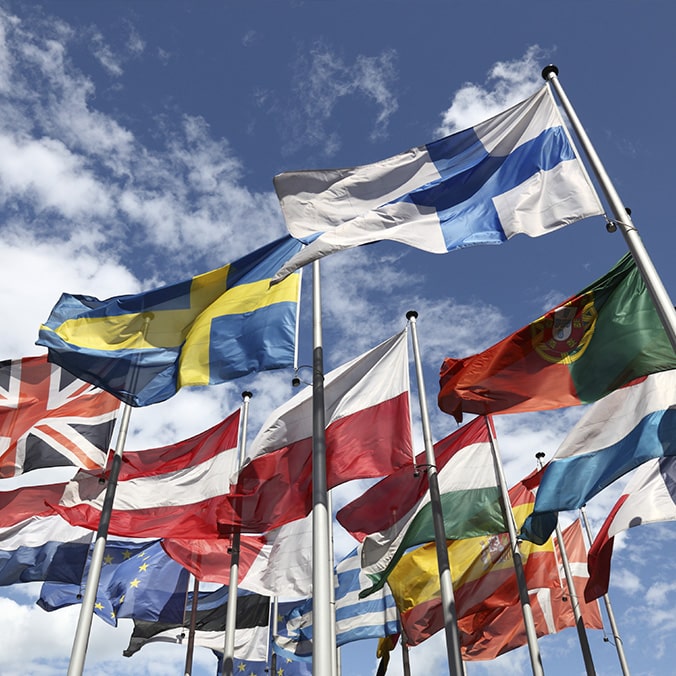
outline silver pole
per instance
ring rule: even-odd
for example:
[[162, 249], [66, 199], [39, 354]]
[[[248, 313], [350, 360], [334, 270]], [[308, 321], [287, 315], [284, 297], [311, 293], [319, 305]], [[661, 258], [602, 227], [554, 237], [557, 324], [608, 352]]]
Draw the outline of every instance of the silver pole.
[[423, 377], [418, 341], [416, 320], [419, 314], [415, 311], [409, 311], [406, 315], [410, 325], [416, 372], [429, 483], [429, 490], [433, 521], [440, 581], [440, 587], [445, 630], [448, 662], [451, 676], [459, 676], [464, 674], [457, 623], [457, 616], [452, 583], [438, 479]]
[[[568, 589], [568, 593], [575, 620], [577, 631], [586, 671], [589, 676], [594, 676], [596, 674], [588, 638], [581, 613], [576, 589], [573, 578], [567, 553], [565, 546], [562, 532], [557, 518], [555, 532]], [[542, 469], [542, 459], [545, 454], [539, 451], [536, 455], [539, 469]]]
[[84, 666], [101, 571], [104, 556], [116, 487], [121, 465], [123, 452], [127, 436], [131, 409], [130, 405], [125, 403], [122, 407], [122, 413], [115, 452], [113, 456], [94, 546], [88, 575], [72, 648], [67, 676], [81, 676]]
[[193, 592], [193, 597], [191, 607], [191, 612], [189, 626], [188, 641], [186, 649], [185, 671], [185, 676], [191, 676], [192, 670], [194, 650], [197, 607], [198, 603], [199, 587], [199, 580], [196, 576], [194, 579]]
[[[238, 585], [239, 552], [240, 548], [240, 527], [235, 527], [233, 534], [231, 548], [231, 557], [228, 599], [226, 610], [226, 618], [222, 676], [233, 676], [234, 666], [234, 651], [237, 609]], [[244, 391], [242, 395], [243, 403], [242, 407], [241, 430], [238, 454], [238, 471], [241, 467], [246, 447], [249, 402], [252, 396], [252, 392]]]
[[[270, 613], [271, 614], [269, 622], [271, 629], [271, 634], [272, 642], [275, 643], [278, 635], [278, 621], [277, 617], [278, 613], [278, 597], [274, 596], [272, 600], [272, 607]], [[277, 672], [277, 655], [274, 648], [270, 651], [270, 667], [272, 676], [276, 676]]]
[[332, 631], [330, 586], [333, 579], [333, 569], [329, 564], [330, 552], [329, 522], [330, 518], [328, 500], [326, 453], [323, 357], [321, 311], [321, 293], [319, 260], [313, 262], [313, 442], [312, 466], [313, 492], [313, 650], [312, 670], [313, 676], [326, 676], [333, 673], [335, 661], [335, 636]]
[[[623, 676], [630, 676], [629, 668], [626, 659], [623, 647], [623, 643], [619, 633], [614, 614], [608, 594], [603, 595], [604, 604], [611, 628], [615, 646], [620, 664]], [[580, 512], [590, 546], [593, 541], [591, 530], [587, 519], [585, 507], [580, 507]]]
[[628, 211], [620, 199], [587, 134], [560, 83], [558, 77], [558, 68], [554, 65], [547, 65], [542, 72], [542, 77], [552, 84], [556, 92], [587, 157], [612, 211], [614, 222], [608, 225], [612, 228], [619, 226], [654, 303], [659, 316], [672, 345], [676, 351], [676, 311], [662, 282], [648, 254]]
[[544, 672], [537, 639], [537, 635], [525, 577], [523, 565], [516, 531], [516, 527], [503, 468], [492, 427], [488, 417], [484, 417], [488, 429], [492, 452], [502, 498], [505, 520], [507, 525], [520, 600], [526, 633], [532, 669], [534, 676], [543, 676]]

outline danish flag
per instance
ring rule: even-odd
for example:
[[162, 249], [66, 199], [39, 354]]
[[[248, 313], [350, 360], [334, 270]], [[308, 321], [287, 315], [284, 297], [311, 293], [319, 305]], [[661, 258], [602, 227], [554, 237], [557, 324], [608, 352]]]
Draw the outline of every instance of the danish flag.
[[93, 469], [105, 466], [110, 441], [121, 401], [110, 394], [78, 379], [57, 365], [49, 363], [45, 355], [14, 360], [0, 361], [0, 478], [9, 478], [37, 468], [75, 465], [82, 468]]

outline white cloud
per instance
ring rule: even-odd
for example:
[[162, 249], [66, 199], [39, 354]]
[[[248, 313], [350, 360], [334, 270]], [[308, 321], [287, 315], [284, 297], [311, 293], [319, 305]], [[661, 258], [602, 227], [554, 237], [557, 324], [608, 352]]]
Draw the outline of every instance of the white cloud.
[[442, 122], [437, 130], [438, 136], [444, 136], [469, 127], [493, 116], [533, 94], [543, 82], [539, 75], [543, 51], [537, 44], [529, 47], [522, 57], [513, 61], [497, 62], [490, 70], [485, 84], [467, 83], [455, 93], [450, 107], [442, 113]]

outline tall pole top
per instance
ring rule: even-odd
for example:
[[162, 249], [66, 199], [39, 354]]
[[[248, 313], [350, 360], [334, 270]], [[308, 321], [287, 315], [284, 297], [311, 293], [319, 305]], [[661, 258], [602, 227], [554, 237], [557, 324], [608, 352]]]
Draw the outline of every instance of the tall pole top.
[[552, 64], [548, 64], [542, 71], [542, 76], [544, 80], [548, 81], [554, 76], [558, 76], [559, 70], [557, 66]]
[[406, 319], [408, 320], [415, 319], [419, 316], [418, 315], [417, 311], [413, 310], [411, 310], [406, 313]]
[[252, 392], [248, 391], [243, 391], [241, 396], [242, 396], [243, 399], [251, 399], [253, 395]]

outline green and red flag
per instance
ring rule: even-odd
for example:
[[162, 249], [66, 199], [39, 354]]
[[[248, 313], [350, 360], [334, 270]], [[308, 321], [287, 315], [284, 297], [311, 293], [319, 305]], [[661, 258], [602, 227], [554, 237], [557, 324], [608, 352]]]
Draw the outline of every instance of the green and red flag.
[[535, 321], [482, 352], [462, 359], [446, 358], [441, 366], [438, 402], [440, 408], [461, 422], [463, 413], [482, 414], [523, 412], [553, 409], [593, 402], [640, 376], [676, 368], [676, 355], [633, 258], [628, 253], [604, 276]]

